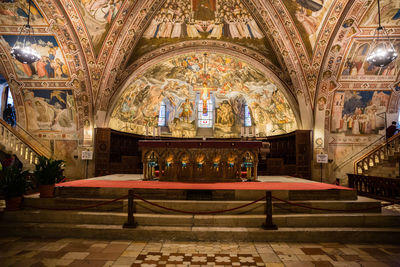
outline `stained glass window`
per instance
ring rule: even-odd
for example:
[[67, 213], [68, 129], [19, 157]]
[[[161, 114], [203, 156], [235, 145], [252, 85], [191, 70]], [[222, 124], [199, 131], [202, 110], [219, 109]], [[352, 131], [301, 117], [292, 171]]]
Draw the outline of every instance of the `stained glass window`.
[[159, 126], [166, 126], [166, 103], [163, 101], [162, 100], [159, 112], [158, 125]]
[[252, 125], [251, 116], [250, 111], [247, 104], [245, 104], [244, 109], [245, 114], [244, 117], [244, 126], [247, 127], [251, 127]]
[[[203, 100], [199, 100], [198, 103], [198, 127], [203, 128], [211, 128], [213, 125], [213, 103], [211, 99], [208, 99], [206, 103], [208, 104], [205, 107], [204, 106]], [[205, 109], [206, 109], [204, 113], [203, 111], [204, 107]]]

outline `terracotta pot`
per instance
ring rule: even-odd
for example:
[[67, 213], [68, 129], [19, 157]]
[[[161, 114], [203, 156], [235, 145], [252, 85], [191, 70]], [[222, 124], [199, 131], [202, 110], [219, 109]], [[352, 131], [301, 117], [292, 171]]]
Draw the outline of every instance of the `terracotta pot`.
[[20, 210], [22, 201], [22, 196], [18, 196], [20, 197], [13, 197], [7, 198], [5, 199], [6, 205], [5, 211], [13, 211]]
[[54, 197], [54, 189], [55, 185], [53, 184], [51, 185], [39, 185], [40, 198], [50, 198]]

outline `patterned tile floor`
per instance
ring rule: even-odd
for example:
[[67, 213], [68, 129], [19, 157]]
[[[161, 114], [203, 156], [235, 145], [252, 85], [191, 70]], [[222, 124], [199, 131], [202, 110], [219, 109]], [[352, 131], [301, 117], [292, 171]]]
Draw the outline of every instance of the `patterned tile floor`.
[[157, 267], [162, 266], [288, 266], [298, 267], [305, 266], [369, 266], [373, 267], [388, 266], [400, 266], [400, 245], [364, 244], [316, 243], [258, 243], [232, 242], [228, 243], [222, 242], [176, 242], [172, 241], [150, 242], [139, 242], [124, 240], [111, 241], [82, 239], [38, 239], [16, 238], [0, 238], [0, 266], [78, 266], [114, 266], [118, 267], [129, 266]]

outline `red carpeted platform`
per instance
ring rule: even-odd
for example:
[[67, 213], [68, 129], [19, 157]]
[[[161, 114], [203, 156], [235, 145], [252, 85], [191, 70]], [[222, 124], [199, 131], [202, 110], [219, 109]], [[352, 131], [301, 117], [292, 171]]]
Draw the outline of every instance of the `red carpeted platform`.
[[108, 188], [157, 189], [169, 189], [192, 190], [260, 190], [264, 191], [287, 190], [328, 190], [332, 189], [343, 190], [352, 190], [352, 189], [345, 187], [322, 183], [316, 182], [248, 182], [214, 183], [193, 183], [171, 182], [147, 181], [122, 181], [100, 180], [79, 180], [56, 184], [57, 187], [85, 187]]

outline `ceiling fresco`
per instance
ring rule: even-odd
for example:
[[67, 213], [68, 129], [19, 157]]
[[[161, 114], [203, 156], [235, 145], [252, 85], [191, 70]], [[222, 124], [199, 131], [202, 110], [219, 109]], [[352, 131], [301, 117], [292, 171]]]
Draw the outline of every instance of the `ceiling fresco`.
[[[28, 9], [29, 9], [27, 0], [17, 0], [13, 1], [0, 1], [0, 23], [3, 25], [24, 25], [27, 23], [28, 13]], [[30, 22], [33, 25], [48, 25], [34, 1], [33, 1], [30, 9], [31, 13]]]
[[129, 60], [128, 64], [132, 63], [141, 56], [166, 44], [176, 43], [184, 40], [203, 39], [230, 41], [255, 50], [261, 53], [271, 60], [275, 65], [279, 66], [279, 63], [269, 41], [264, 35], [259, 26], [250, 13], [240, 0], [167, 0], [161, 8], [152, 19], [149, 25], [144, 32], [132, 56]]
[[[381, 24], [387, 27], [400, 27], [400, 2], [391, 0], [380, 0], [381, 12]], [[361, 22], [360, 26], [365, 27], [374, 27], [374, 28], [378, 26], [378, 21], [377, 2], [375, 2], [364, 16], [363, 20]]]
[[204, 105], [211, 105], [215, 106], [208, 112], [215, 113], [213, 118], [215, 125], [213, 136], [223, 138], [240, 137], [244, 121], [244, 104], [247, 104], [250, 111], [251, 120], [257, 136], [275, 135], [290, 132], [298, 128], [293, 111], [283, 93], [267, 76], [247, 63], [232, 57], [220, 54], [197, 53], [178, 56], [152, 66], [126, 86], [111, 115], [110, 126], [116, 130], [141, 134], [148, 133], [149, 128], [158, 127], [160, 105], [163, 100], [167, 105], [168, 115], [166, 119], [168, 128], [163, 134], [178, 137], [193, 137], [197, 136], [198, 121], [201, 117], [200, 110], [204, 110]]
[[[41, 97], [34, 90], [67, 90], [69, 97], [73, 96], [76, 115], [70, 118], [79, 130], [86, 124], [107, 127], [105, 117], [110, 111], [110, 100], [121, 93], [121, 86], [132, 73], [152, 60], [167, 64], [164, 55], [173, 56], [191, 53], [202, 55], [203, 51], [208, 48], [210, 53], [242, 54], [240, 62], [257, 62], [277, 75], [285, 87], [285, 93], [294, 97], [303, 125], [307, 128], [312, 128], [315, 122], [331, 132], [332, 107], [336, 93], [349, 90], [360, 92], [367, 90], [374, 91], [391, 92], [387, 105], [388, 112], [398, 109], [399, 62], [394, 63], [386, 68], [373, 68], [364, 62], [377, 22], [376, 1], [354, 0], [196, 0], [59, 0], [35, 0], [31, 9], [31, 21], [37, 41], [36, 47], [43, 59], [31, 65], [21, 64], [12, 59], [9, 51], [26, 20], [28, 5], [26, 0], [0, 1], [0, 72], [10, 82], [15, 97], [19, 117], [26, 118], [27, 107], [23, 104], [26, 92], [34, 92], [33, 97]], [[387, 27], [396, 47], [400, 50], [400, 5], [398, 1], [382, 0], [382, 24]], [[71, 132], [75, 126], [62, 127], [53, 122], [53, 126], [28, 126], [36, 131]], [[273, 93], [265, 91], [266, 96]]]
[[113, 21], [117, 15], [120, 10], [124, 0], [74, 0], [85, 23], [86, 27], [91, 39], [95, 51], [98, 52], [100, 49], [107, 33], [110, 28]]
[[308, 51], [311, 55], [314, 47], [317, 40], [318, 35], [321, 29], [322, 23], [328, 10], [331, 6], [334, 0], [288, 0], [283, 2], [290, 13], [295, 24], [301, 36]]

